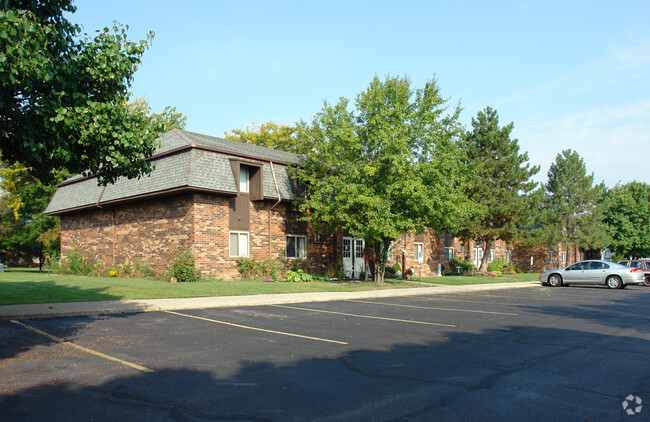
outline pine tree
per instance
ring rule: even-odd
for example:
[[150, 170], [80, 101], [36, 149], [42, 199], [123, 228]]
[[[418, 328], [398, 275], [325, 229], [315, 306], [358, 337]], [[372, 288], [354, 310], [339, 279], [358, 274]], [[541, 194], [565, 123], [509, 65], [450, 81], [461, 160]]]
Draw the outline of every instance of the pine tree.
[[594, 174], [587, 174], [584, 162], [577, 152], [569, 149], [557, 155], [555, 162], [551, 166], [548, 173], [548, 180], [545, 186], [545, 196], [541, 211], [541, 234], [545, 244], [552, 245], [561, 242], [566, 252], [568, 261], [571, 256], [570, 252], [572, 247], [595, 249], [607, 246], [610, 240], [604, 228], [602, 223], [606, 207], [604, 203], [606, 188], [603, 183], [593, 186]]
[[[518, 140], [509, 138], [514, 126], [513, 122], [503, 127], [499, 127], [499, 119], [496, 111], [488, 106], [484, 111], [480, 111], [472, 121], [473, 130], [465, 135], [464, 142], [468, 159], [468, 167], [473, 179], [469, 193], [469, 197], [476, 206], [477, 214], [459, 235], [465, 239], [477, 239], [482, 242], [486, 252], [490, 250], [496, 239], [508, 241], [513, 240], [526, 217], [526, 195], [538, 185], [530, 179], [539, 171], [539, 166], [529, 166], [527, 152], [520, 153]], [[487, 252], [479, 265], [479, 271], [487, 271]]]

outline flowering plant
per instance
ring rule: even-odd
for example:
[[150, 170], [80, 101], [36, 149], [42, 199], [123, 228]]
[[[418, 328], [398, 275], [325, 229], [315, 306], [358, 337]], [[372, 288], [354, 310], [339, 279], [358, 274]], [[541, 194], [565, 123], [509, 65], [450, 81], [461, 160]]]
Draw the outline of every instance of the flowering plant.
[[178, 282], [188, 282], [199, 281], [201, 278], [201, 269], [196, 268], [194, 256], [187, 250], [186, 250], [175, 257], [170, 264], [168, 271], [170, 277], [176, 278]]

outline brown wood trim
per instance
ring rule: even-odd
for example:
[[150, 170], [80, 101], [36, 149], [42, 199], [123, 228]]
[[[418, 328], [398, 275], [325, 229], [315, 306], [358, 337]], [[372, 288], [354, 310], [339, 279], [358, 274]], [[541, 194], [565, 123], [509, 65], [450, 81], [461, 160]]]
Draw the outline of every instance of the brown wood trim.
[[185, 186], [181, 187], [175, 188], [123, 198], [80, 206], [47, 213], [44, 215], [61, 215], [86, 210], [103, 208], [107, 206], [111, 206], [120, 205], [126, 203], [135, 202], [141, 200], [167, 196], [175, 194], [193, 192], [213, 194], [229, 197], [237, 195], [233, 192], [228, 192], [209, 189]]

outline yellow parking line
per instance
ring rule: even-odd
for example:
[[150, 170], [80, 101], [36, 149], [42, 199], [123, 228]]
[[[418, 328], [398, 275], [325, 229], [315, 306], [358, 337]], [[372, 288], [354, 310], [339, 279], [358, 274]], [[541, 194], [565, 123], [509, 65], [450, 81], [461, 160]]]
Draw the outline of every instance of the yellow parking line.
[[454, 325], [419, 321], [399, 319], [383, 317], [371, 316], [366, 315], [352, 314], [340, 312], [330, 311], [308, 308], [297, 307], [282, 305], [268, 305], [270, 306], [307, 311], [325, 313], [347, 316], [362, 318], [375, 319], [391, 321], [410, 323], [428, 325], [442, 326], [451, 327], [457, 327]]
[[397, 304], [370, 301], [358, 300], [346, 300], [350, 302], [355, 302], [373, 304], [392, 306], [413, 308], [422, 309], [440, 310], [445, 311], [463, 312], [476, 313], [488, 314], [501, 315], [516, 316], [519, 314], [513, 313], [502, 312], [486, 311], [474, 310], [456, 309], [450, 308], [432, 307], [411, 305]]
[[109, 360], [114, 361], [126, 366], [145, 372], [154, 372], [153, 370], [140, 365], [139, 365], [90, 349], [67, 341], [31, 326], [15, 320], [11, 320], [12, 323], [19, 325], [31, 331], [51, 339], [59, 343], [75, 348], [84, 352], [90, 354]]
[[259, 328], [255, 327], [248, 326], [202, 317], [171, 311], [162, 311], [171, 314], [187, 317], [206, 321], [240, 328], [264, 332], [276, 334], [307, 339], [326, 342], [346, 345], [349, 343], [340, 341], [333, 340], [290, 333]]

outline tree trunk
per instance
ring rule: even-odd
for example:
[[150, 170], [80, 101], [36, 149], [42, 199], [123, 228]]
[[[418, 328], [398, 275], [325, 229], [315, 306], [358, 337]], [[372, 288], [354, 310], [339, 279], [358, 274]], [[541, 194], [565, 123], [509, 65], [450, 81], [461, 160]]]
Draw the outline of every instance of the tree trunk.
[[489, 258], [489, 254], [490, 248], [492, 244], [492, 239], [485, 239], [484, 242], [484, 248], [483, 255], [479, 268], [479, 272], [483, 273], [487, 272], [488, 262]]

